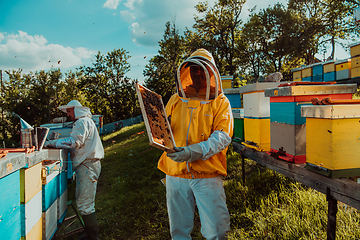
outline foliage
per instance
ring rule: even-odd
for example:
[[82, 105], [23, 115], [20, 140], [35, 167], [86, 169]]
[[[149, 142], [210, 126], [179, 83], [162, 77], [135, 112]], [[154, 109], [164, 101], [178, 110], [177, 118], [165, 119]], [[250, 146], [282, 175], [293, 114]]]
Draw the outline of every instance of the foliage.
[[144, 76], [146, 77], [145, 84], [146, 87], [159, 94], [163, 97], [164, 104], [168, 103], [167, 102], [175, 91], [177, 75], [177, 68], [179, 65], [181, 59], [183, 59], [184, 51], [184, 37], [179, 34], [179, 31], [176, 27], [175, 23], [167, 22], [165, 26], [165, 30], [163, 38], [159, 43], [160, 51], [159, 49], [159, 54], [152, 58], [144, 71]]
[[95, 114], [100, 114], [104, 116], [105, 123], [112, 122], [121, 119], [125, 119], [139, 115], [140, 110], [135, 103], [136, 101], [136, 92], [134, 84], [138, 81], [136, 80], [132, 80], [124, 75], [130, 70], [130, 64], [127, 62], [130, 56], [126, 50], [122, 49], [114, 49], [113, 51], [104, 55], [99, 52], [97, 53], [95, 61], [91, 67], [82, 66], [78, 69], [82, 75], [79, 82], [79, 86], [84, 92], [89, 103]]

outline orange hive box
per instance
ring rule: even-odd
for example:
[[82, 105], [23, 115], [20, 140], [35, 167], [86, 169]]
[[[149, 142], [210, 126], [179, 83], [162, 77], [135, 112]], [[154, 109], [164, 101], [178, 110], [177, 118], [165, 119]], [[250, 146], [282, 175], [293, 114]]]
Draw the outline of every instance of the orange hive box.
[[149, 139], [150, 145], [165, 151], [170, 152], [174, 152], [173, 148], [176, 146], [170, 126], [167, 117], [161, 95], [158, 94], [146, 88], [139, 84], [136, 84], [135, 86], [145, 124], [147, 131]]

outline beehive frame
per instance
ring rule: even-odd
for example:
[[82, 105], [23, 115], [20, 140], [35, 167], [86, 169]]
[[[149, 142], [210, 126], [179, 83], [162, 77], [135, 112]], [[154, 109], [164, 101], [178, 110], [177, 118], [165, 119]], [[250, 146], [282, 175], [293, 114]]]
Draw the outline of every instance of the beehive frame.
[[[144, 121], [149, 139], [150, 145], [162, 150], [169, 152], [174, 152], [175, 143], [174, 139], [166, 113], [162, 99], [161, 95], [158, 94], [137, 83], [136, 82], [135, 86], [141, 110]], [[153, 98], [151, 102], [147, 99], [149, 96]], [[158, 117], [157, 121], [154, 121], [154, 117]], [[166, 129], [162, 129], [163, 126]]]

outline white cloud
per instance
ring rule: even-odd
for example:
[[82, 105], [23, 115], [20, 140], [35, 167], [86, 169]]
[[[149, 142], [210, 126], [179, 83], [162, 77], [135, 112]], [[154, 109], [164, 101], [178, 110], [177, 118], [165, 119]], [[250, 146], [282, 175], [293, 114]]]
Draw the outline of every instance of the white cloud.
[[96, 54], [96, 52], [82, 47], [75, 48], [67, 47], [57, 44], [48, 44], [46, 39], [42, 36], [37, 35], [32, 36], [22, 31], [18, 31], [18, 34], [14, 34], [0, 33], [0, 40], [2, 37], [2, 41], [0, 44], [0, 69], [6, 70], [22, 68], [24, 73], [50, 69], [52, 67], [64, 69], [82, 65], [82, 60], [87, 59]]
[[135, 13], [133, 13], [129, 11], [121, 11], [120, 13], [122, 18], [127, 22], [129, 23], [133, 23], [136, 18], [134, 14]]
[[104, 3], [103, 7], [106, 8], [113, 9], [117, 9], [117, 7], [119, 4], [121, 0], [108, 0]]
[[[127, 7], [127, 11], [122, 12], [122, 16], [128, 21], [133, 17], [132, 21], [130, 25], [131, 36], [134, 42], [140, 45], [150, 46], [154, 47], [158, 45], [158, 42], [163, 36], [165, 28], [165, 23], [168, 21], [175, 21], [176, 28], [180, 30], [180, 33], [184, 31], [186, 27], [191, 28], [194, 23], [194, 14], [196, 14], [195, 6], [197, 2], [192, 0], [184, 0], [180, 1], [176, 0], [149, 0], [145, 1], [141, 0], [127, 0], [123, 6]], [[209, 3], [210, 6], [216, 1], [214, 0], [210, 0]]]

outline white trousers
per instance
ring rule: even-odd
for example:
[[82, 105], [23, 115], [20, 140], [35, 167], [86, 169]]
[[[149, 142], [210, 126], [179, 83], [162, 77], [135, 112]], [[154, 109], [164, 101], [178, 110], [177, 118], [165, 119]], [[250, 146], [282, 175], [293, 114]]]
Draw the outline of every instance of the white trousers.
[[227, 239], [227, 233], [230, 229], [230, 218], [226, 204], [226, 199], [222, 179], [221, 177], [194, 179], [187, 179], [174, 177], [166, 175], [166, 188], [167, 204], [170, 226], [170, 232], [173, 240], [186, 240], [191, 239], [191, 233], [193, 229], [194, 219], [195, 203], [198, 209], [201, 223], [201, 232], [204, 237], [209, 240], [218, 240]]
[[78, 210], [81, 215], [88, 215], [95, 212], [95, 197], [96, 193], [97, 183], [101, 170], [101, 165], [100, 160], [96, 161], [88, 161], [79, 165], [76, 169], [76, 189], [75, 193], [76, 203]]

